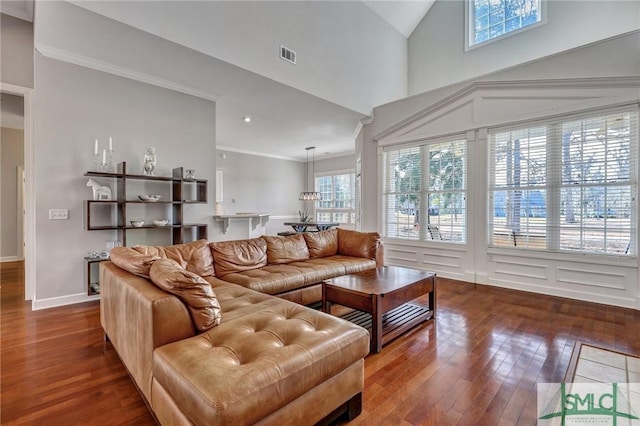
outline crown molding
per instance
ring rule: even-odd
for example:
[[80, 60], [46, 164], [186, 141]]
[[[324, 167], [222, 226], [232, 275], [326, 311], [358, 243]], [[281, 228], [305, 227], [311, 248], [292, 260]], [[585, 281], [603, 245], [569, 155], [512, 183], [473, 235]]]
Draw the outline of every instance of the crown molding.
[[179, 84], [169, 80], [109, 63], [92, 58], [42, 44], [38, 42], [34, 47], [45, 57], [65, 62], [130, 79], [163, 88], [171, 90], [215, 102], [220, 98], [219, 94], [205, 92], [186, 85]]
[[[300, 162], [305, 163], [307, 159], [299, 159], [299, 158], [270, 154], [259, 152], [243, 149], [221, 145], [216, 145], [216, 151], [222, 151], [233, 152], [242, 154], [278, 159], [282, 160]], [[320, 161], [328, 159], [346, 156], [355, 154], [355, 150], [350, 150], [352, 151], [347, 151], [324, 156], [320, 157], [316, 156], [316, 161]]]
[[216, 151], [223, 151], [232, 152], [249, 155], [271, 158], [283, 160], [302, 162], [305, 162], [305, 160], [301, 160], [297, 158], [265, 153], [259, 152], [243, 149], [227, 146], [221, 145], [216, 145]]
[[22, 1], [8, 1], [0, 2], [0, 12], [7, 15], [29, 22], [33, 22], [34, 12], [34, 0], [24, 0]]
[[364, 125], [367, 125], [372, 123], [373, 121], [373, 117], [371, 116], [367, 116], [359, 120], [355, 128], [352, 136], [355, 141], [355, 138], [356, 140]]
[[491, 91], [495, 92], [502, 91], [527, 90], [577, 90], [600, 89], [605, 88], [609, 89], [640, 88], [640, 77], [631, 76], [629, 77], [609, 77], [566, 79], [536, 80], [527, 80], [476, 82], [471, 83], [450, 95], [436, 102], [378, 133], [372, 137], [373, 141], [378, 141], [389, 136], [418, 121], [449, 107], [453, 107], [465, 97], [469, 97], [476, 92], [483, 91]]

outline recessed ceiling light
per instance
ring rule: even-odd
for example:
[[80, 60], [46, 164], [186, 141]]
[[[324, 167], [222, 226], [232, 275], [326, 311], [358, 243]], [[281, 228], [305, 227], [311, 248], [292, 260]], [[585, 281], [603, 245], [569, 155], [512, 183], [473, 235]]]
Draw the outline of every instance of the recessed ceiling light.
[[247, 123], [251, 122], [251, 117], [247, 116], [245, 116], [244, 118], [243, 116], [243, 120], [246, 124]]

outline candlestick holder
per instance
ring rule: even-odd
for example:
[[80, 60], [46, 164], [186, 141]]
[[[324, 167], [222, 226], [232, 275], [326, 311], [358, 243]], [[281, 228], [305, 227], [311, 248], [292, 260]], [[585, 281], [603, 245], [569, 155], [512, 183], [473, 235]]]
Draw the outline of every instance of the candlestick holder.
[[95, 153], [93, 157], [93, 165], [92, 170], [98, 172], [102, 171], [102, 167], [100, 155], [101, 154]]
[[114, 150], [110, 149], [107, 151], [106, 158], [106, 166], [105, 164], [106, 169], [105, 171], [109, 173], [115, 173], [115, 165], [113, 159], [113, 151]]

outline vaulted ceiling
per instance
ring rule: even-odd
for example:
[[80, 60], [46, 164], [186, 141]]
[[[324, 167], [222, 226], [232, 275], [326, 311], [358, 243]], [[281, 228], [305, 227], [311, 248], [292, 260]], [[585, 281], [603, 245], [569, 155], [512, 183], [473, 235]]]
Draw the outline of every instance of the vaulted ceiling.
[[[346, 154], [355, 151], [354, 134], [361, 120], [366, 119], [368, 112], [324, 99], [241, 68], [237, 67], [224, 77], [225, 83], [216, 89], [217, 114], [216, 119], [217, 145], [221, 149], [304, 161], [306, 152], [304, 148], [312, 145], [317, 147], [316, 158]], [[412, 0], [408, 1], [363, 1], [364, 4], [406, 38], [411, 34], [427, 12], [435, 0]], [[139, 12], [128, 8], [127, 2], [105, 2], [99, 7], [96, 2], [72, 2], [94, 12], [119, 21], [133, 27], [138, 27], [137, 22], [143, 22], [144, 17], [135, 18], [130, 15]], [[2, 0], [2, 12], [27, 20], [33, 17], [33, 1]], [[183, 38], [178, 41], [172, 38], [179, 32], [191, 32], [195, 34], [206, 34], [206, 30], [195, 23], [187, 27], [168, 29], [164, 32], [154, 34], [192, 49], [202, 51], [201, 46], [190, 46]], [[173, 11], [182, 9], [188, 14], [188, 8], [199, 2], [176, 2]], [[242, 121], [247, 115], [252, 118], [251, 124]], [[158, 6], [167, 6], [167, 2], [158, 2]], [[153, 17], [162, 18], [161, 11]], [[144, 32], [149, 26], [141, 25]], [[143, 2], [147, 8], [150, 2]], [[369, 105], [370, 111], [376, 105]]]

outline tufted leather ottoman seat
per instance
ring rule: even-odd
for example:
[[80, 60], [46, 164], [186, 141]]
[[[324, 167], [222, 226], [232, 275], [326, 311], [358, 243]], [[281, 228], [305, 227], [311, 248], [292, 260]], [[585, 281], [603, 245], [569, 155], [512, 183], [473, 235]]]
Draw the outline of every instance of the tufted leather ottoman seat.
[[[348, 398], [358, 393], [363, 385], [361, 362], [369, 350], [369, 337], [367, 332], [338, 319], [285, 300], [278, 299], [236, 286], [220, 285], [215, 287], [225, 316], [221, 325], [197, 336], [160, 347], [154, 352], [153, 365], [152, 406], [161, 407], [164, 399], [179, 405], [191, 424], [249, 424], [275, 416], [280, 424], [287, 420], [313, 422], [322, 418], [313, 419], [313, 412], [306, 406], [303, 419], [292, 402], [301, 399], [317, 398], [318, 405], [338, 394], [346, 394]], [[334, 376], [352, 376], [348, 381], [341, 380], [341, 389], [336, 389], [329, 385]]]
[[110, 253], [111, 261], [100, 263], [100, 317], [104, 331], [159, 424], [166, 425], [213, 425], [232, 424], [306, 425], [330, 422], [343, 415], [351, 419], [360, 414], [364, 384], [364, 358], [369, 352], [369, 333], [361, 327], [304, 306], [321, 301], [321, 282], [326, 279], [383, 265], [384, 258], [378, 234], [335, 229], [286, 237], [263, 237], [246, 240], [211, 242], [205, 240], [165, 247], [146, 246], [114, 248]]

